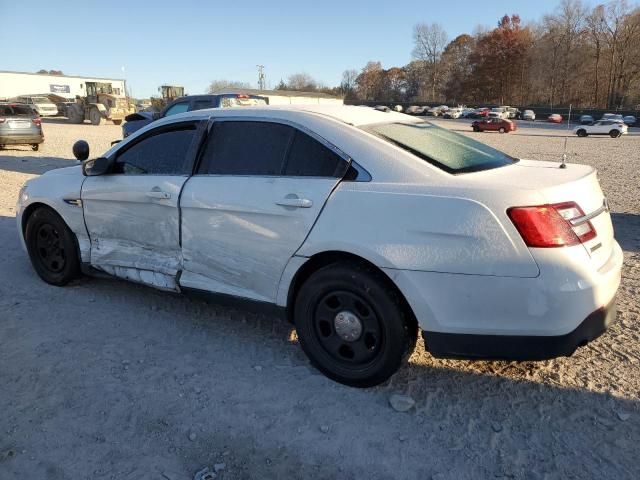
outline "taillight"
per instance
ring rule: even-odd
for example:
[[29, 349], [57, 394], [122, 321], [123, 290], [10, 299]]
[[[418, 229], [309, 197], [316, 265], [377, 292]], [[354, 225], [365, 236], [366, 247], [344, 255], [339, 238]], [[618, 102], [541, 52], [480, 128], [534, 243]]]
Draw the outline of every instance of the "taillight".
[[582, 209], [574, 202], [566, 202], [557, 204], [526, 207], [514, 207], [509, 209], [507, 213], [521, 235], [526, 244], [530, 247], [545, 248], [551, 248], [576, 245], [587, 241], [597, 236], [592, 224], [588, 221], [576, 223], [575, 220], [585, 215]]
[[32, 121], [35, 125], [40, 126], [41, 126], [41, 119], [39, 118], [33, 118]]

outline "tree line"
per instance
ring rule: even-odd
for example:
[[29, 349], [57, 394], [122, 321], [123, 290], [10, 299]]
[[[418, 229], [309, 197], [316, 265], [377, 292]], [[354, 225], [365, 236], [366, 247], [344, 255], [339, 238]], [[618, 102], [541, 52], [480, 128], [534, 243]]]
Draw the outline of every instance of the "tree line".
[[[305, 73], [296, 73], [279, 82], [274, 89], [283, 90], [316, 91], [344, 97], [349, 102], [478, 104], [565, 107], [571, 104], [578, 108], [640, 108], [640, 7], [623, 0], [614, 0], [590, 8], [581, 0], [562, 0], [554, 12], [545, 15], [538, 21], [525, 24], [517, 14], [503, 16], [494, 28], [477, 27], [473, 33], [459, 35], [451, 40], [443, 27], [437, 23], [418, 23], [413, 28], [412, 60], [408, 65], [385, 68], [377, 61], [370, 61], [361, 69], [345, 69], [339, 86], [327, 87]], [[222, 86], [249, 86], [241, 82], [213, 81], [210, 90]]]
[[412, 60], [407, 66], [384, 69], [380, 62], [368, 62], [361, 71], [349, 70], [344, 71], [340, 90], [351, 101], [412, 102], [464, 104], [492, 104], [573, 106], [587, 108], [635, 108], [640, 102], [640, 7], [630, 5], [624, 0], [615, 0], [590, 9], [580, 0], [563, 0], [555, 12], [543, 16], [541, 21], [525, 25], [517, 14], [503, 16], [495, 28], [488, 30], [480, 28], [472, 34], [462, 34], [449, 41], [446, 31], [437, 23], [421, 23], [414, 26]]

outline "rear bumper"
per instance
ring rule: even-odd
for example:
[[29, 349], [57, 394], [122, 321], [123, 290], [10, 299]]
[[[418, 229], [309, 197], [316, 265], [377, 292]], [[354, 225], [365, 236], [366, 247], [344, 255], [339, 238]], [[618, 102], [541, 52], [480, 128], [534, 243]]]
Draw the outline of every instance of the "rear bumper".
[[8, 145], [31, 144], [39, 144], [44, 142], [44, 135], [33, 134], [19, 135], [15, 135], [5, 136], [0, 135], [0, 145]]
[[564, 356], [572, 355], [578, 347], [583, 346], [600, 336], [616, 318], [616, 306], [614, 300], [606, 306], [595, 311], [588, 316], [572, 331], [564, 335], [554, 336], [477, 335], [471, 334], [457, 334], [422, 331], [426, 349], [434, 356], [440, 358], [508, 360], [544, 360]]

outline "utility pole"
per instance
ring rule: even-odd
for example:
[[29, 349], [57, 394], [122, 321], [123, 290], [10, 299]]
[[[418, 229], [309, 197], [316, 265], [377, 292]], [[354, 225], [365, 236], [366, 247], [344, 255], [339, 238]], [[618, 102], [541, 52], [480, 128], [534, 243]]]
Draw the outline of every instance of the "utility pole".
[[265, 80], [264, 69], [264, 65], [257, 65], [258, 71], [258, 85], [260, 90], [264, 90], [265, 88]]

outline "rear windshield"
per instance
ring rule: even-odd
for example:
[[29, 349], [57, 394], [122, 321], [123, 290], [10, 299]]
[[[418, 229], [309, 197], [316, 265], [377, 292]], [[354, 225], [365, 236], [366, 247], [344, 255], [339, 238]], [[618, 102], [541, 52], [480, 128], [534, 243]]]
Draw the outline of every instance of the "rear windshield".
[[481, 171], [513, 164], [518, 160], [484, 144], [457, 133], [436, 126], [427, 122], [418, 123], [391, 123], [368, 125], [361, 128], [407, 151], [433, 165], [447, 172], [455, 174]]
[[235, 107], [250, 106], [267, 105], [266, 99], [264, 97], [242, 96], [231, 96], [227, 97], [222, 97], [220, 103], [220, 107]]
[[32, 117], [36, 115], [31, 108], [27, 106], [15, 105], [14, 106], [8, 105], [0, 105], [0, 116], [25, 116]]

